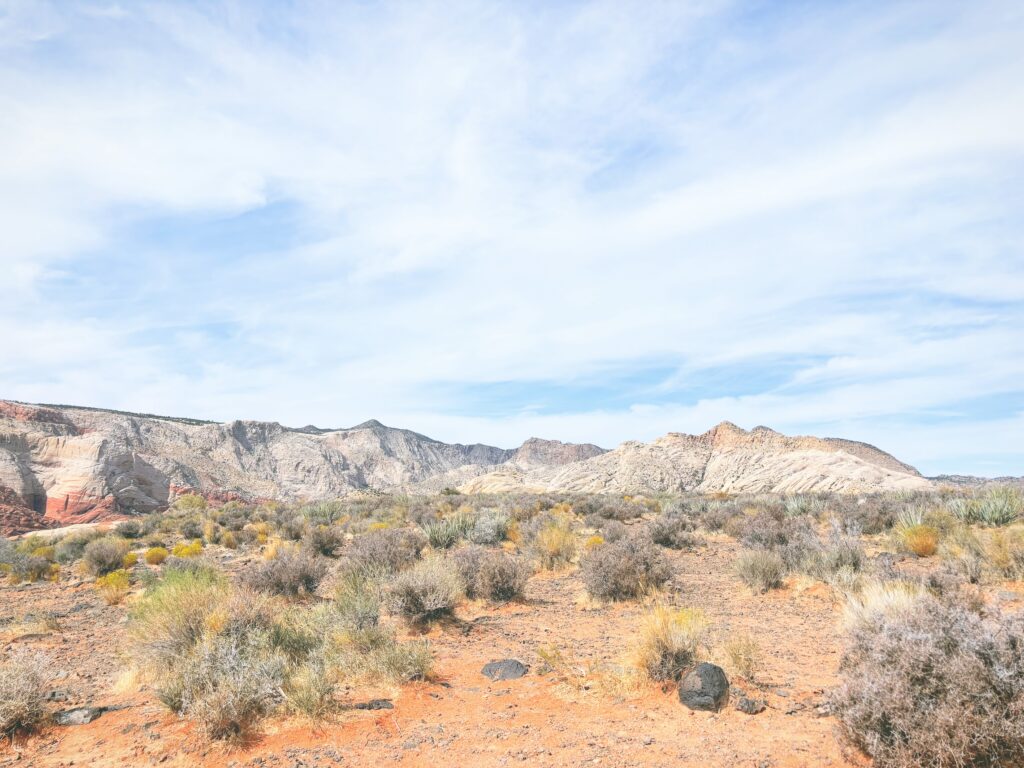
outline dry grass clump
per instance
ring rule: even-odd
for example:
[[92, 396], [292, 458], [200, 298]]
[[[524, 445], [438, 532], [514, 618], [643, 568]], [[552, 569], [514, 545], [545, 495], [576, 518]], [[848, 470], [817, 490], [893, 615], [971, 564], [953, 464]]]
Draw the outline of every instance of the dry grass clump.
[[88, 542], [84, 548], [81, 562], [88, 573], [94, 576], [102, 576], [123, 568], [125, 557], [130, 553], [130, 545], [128, 541], [120, 538], [110, 537], [104, 537]]
[[327, 574], [327, 565], [323, 557], [304, 551], [287, 551], [279, 554], [276, 558], [259, 563], [243, 579], [245, 584], [256, 591], [291, 597], [313, 595]]
[[1019, 765], [1024, 758], [1024, 618], [994, 615], [988, 619], [957, 598], [941, 600], [927, 593], [913, 595], [887, 585], [855, 609], [840, 666], [841, 684], [832, 696], [832, 707], [845, 738], [872, 758], [879, 768], [946, 767]]
[[393, 613], [415, 622], [426, 622], [450, 615], [466, 593], [466, 586], [456, 566], [440, 556], [433, 556], [419, 562], [411, 568], [397, 575], [388, 587], [386, 600], [389, 608]]
[[739, 578], [756, 593], [762, 594], [770, 590], [781, 587], [788, 571], [784, 559], [777, 552], [770, 550], [748, 550], [741, 553], [736, 560], [735, 569]]
[[656, 602], [651, 605], [642, 619], [639, 639], [634, 658], [634, 666], [650, 679], [656, 681], [671, 681], [679, 679], [685, 671], [696, 663], [700, 649], [708, 629], [708, 622], [703, 612], [695, 609], [674, 609], [664, 603]]
[[577, 554], [577, 539], [572, 520], [567, 513], [548, 515], [541, 519], [532, 538], [531, 547], [541, 567], [546, 570], [559, 570], [568, 566]]
[[901, 526], [895, 531], [902, 548], [920, 557], [930, 557], [937, 552], [940, 539], [939, 531], [935, 528], [924, 523], [917, 523], [909, 525]]
[[617, 600], [634, 599], [660, 587], [671, 578], [672, 571], [662, 552], [646, 537], [632, 536], [613, 543], [604, 544], [589, 551], [581, 560], [580, 573], [588, 593], [596, 599]]
[[46, 717], [46, 696], [52, 677], [48, 660], [42, 655], [20, 649], [11, 653], [0, 665], [0, 736], [10, 737], [17, 733], [29, 732], [38, 726]]
[[730, 639], [724, 644], [723, 649], [731, 671], [749, 682], [754, 682], [762, 665], [763, 652], [758, 642], [751, 635], [741, 634]]
[[113, 605], [121, 603], [128, 594], [130, 587], [130, 577], [127, 570], [121, 569], [96, 578], [95, 589], [106, 604]]

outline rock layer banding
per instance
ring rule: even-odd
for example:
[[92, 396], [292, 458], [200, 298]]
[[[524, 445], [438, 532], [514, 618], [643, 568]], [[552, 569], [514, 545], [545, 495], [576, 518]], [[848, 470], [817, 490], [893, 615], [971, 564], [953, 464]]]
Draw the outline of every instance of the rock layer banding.
[[443, 443], [408, 430], [391, 428], [372, 420], [347, 429], [289, 428], [273, 422], [243, 421], [215, 423], [65, 406], [40, 406], [0, 400], [0, 489], [8, 489], [0, 504], [19, 529], [101, 520], [163, 508], [185, 489], [223, 498], [302, 500], [333, 498], [361, 490], [429, 492], [452, 486], [466, 492], [537, 491], [639, 493], [692, 491], [763, 492], [863, 492], [926, 489], [931, 484], [911, 467], [870, 445], [832, 438], [788, 437], [761, 426], [748, 432], [726, 422], [701, 435], [671, 433], [650, 443], [628, 442], [609, 452], [594, 445], [531, 439], [517, 449]]

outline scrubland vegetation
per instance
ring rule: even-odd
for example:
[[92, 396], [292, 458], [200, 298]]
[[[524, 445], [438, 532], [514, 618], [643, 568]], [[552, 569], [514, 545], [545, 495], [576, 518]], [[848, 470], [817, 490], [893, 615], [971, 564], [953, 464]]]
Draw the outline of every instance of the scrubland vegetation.
[[[345, 708], [347, 687], [369, 680], [397, 685], [438, 675], [431, 643], [421, 635], [431, 627], [456, 622], [470, 601], [486, 610], [517, 602], [528, 611], [531, 580], [572, 575], [593, 607], [636, 604], [639, 615], [627, 658], [604, 677], [637, 686], [674, 684], [700, 661], [717, 660], [733, 679], [757, 688], [769, 635], [725, 634], [714, 616], [687, 604], [690, 594], [673, 569], [673, 558], [728, 544], [736, 552], [731, 580], [755, 601], [774, 599], [795, 582], [819, 584], [832, 593], [843, 638], [837, 680], [828, 702], [844, 742], [871, 757], [879, 767], [1020, 765], [1024, 758], [1024, 616], [1001, 611], [985, 599], [985, 590], [1024, 577], [1024, 499], [1012, 488], [972, 494], [952, 492], [882, 496], [560, 497], [538, 495], [405, 497], [370, 496], [306, 505], [228, 503], [214, 508], [199, 496], [181, 496], [168, 512], [133, 519], [111, 530], [0, 542], [0, 569], [10, 584], [65, 578], [92, 581], [98, 599], [127, 613], [129, 645], [123, 651], [152, 695], [212, 739], [245, 740], [266, 717], [291, 714], [323, 723]], [[42, 657], [9, 653], [0, 667], [0, 733], [28, 732], [46, 721], [48, 672]], [[537, 647], [537, 669], [576, 685], [588, 677], [556, 647]]]

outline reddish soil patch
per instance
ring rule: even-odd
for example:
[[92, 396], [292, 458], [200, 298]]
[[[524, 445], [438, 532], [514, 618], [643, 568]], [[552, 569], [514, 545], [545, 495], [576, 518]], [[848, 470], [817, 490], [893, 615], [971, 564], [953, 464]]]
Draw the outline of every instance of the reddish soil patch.
[[[394, 701], [394, 709], [373, 711], [349, 709], [318, 729], [298, 720], [269, 720], [253, 743], [229, 748], [204, 742], [187, 723], [170, 714], [146, 691], [115, 692], [115, 684], [128, 662], [118, 656], [124, 636], [126, 607], [103, 605], [90, 586], [67, 577], [59, 583], [0, 587], [0, 645], [29, 645], [49, 653], [60, 673], [57, 709], [86, 705], [123, 707], [83, 726], [49, 727], [40, 734], [0, 749], [0, 765], [69, 766], [104, 768], [127, 765], [289, 767], [375, 764], [497, 766], [519, 763], [548, 766], [768, 766], [786, 768], [867, 764], [858, 757], [844, 754], [834, 735], [835, 722], [820, 709], [826, 690], [835, 683], [839, 651], [838, 610], [829, 587], [802, 580], [763, 596], [751, 595], [730, 572], [738, 545], [718, 538], [695, 553], [669, 553], [677, 573], [668, 594], [675, 605], [703, 608], [713, 626], [712, 659], [726, 665], [719, 646], [736, 633], [752, 634], [761, 644], [765, 661], [757, 685], [735, 680], [733, 686], [767, 702], [767, 711], [751, 717], [728, 707], [718, 714], [690, 712], [679, 703], [675, 691], [650, 686], [617, 696], [595, 671], [569, 684], [556, 673], [541, 674], [537, 648], [555, 645], [581, 672], [621, 661], [630, 650], [643, 609], [634, 602], [598, 607], [581, 600], [582, 586], [574, 571], [531, 578], [527, 603], [493, 607], [474, 602], [462, 607], [455, 621], [431, 630], [438, 680], [397, 689], [354, 689], [344, 692], [349, 705], [384, 696]], [[479, 674], [485, 662], [512, 657], [534, 667], [524, 679], [494, 683]], [[1004, 585], [993, 592], [993, 599], [1019, 610], [1024, 601], [1021, 585]]]

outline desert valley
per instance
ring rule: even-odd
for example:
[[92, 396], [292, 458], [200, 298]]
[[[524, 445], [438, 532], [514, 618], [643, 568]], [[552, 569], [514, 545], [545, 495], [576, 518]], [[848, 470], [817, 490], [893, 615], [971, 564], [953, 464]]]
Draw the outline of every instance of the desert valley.
[[532, 438], [517, 449], [447, 444], [371, 421], [349, 429], [288, 428], [261, 422], [218, 423], [8, 401], [0, 403], [1, 569], [0, 637], [5, 659], [0, 676], [0, 764], [55, 766], [181, 765], [286, 766], [463, 763], [471, 765], [680, 765], [818, 766], [1013, 765], [1022, 758], [1024, 583], [1024, 500], [1017, 479], [930, 478], [869, 444], [720, 425], [699, 436], [671, 433], [650, 443], [629, 442], [612, 449]]

